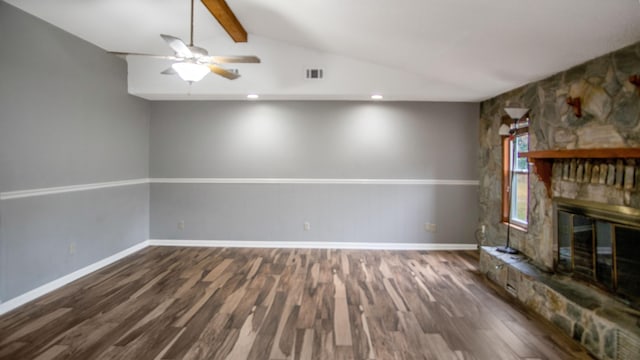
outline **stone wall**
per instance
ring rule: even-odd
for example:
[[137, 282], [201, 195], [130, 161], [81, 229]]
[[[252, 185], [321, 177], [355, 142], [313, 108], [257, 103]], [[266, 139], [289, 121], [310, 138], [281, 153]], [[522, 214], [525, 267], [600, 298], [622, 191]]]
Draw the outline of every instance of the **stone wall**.
[[[640, 73], [640, 42], [631, 46], [621, 49], [540, 81], [532, 83], [485, 101], [481, 105], [479, 162], [480, 166], [480, 225], [486, 225], [486, 233], [482, 240], [483, 245], [504, 245], [506, 237], [506, 226], [501, 223], [502, 149], [498, 129], [505, 114], [503, 108], [510, 105], [530, 108], [530, 150], [568, 149], [614, 147], [640, 147], [640, 90], [629, 82], [629, 76]], [[547, 196], [544, 184], [533, 174], [530, 179], [529, 214], [529, 232], [513, 230], [511, 234], [511, 245], [520, 250], [541, 267], [553, 268], [554, 246], [552, 200]], [[605, 185], [563, 182], [556, 170], [553, 180], [553, 196], [595, 201], [623, 205], [624, 191]], [[582, 117], [576, 117], [566, 102], [567, 97], [580, 97], [582, 102]], [[636, 184], [633, 192], [627, 194], [627, 205], [640, 208], [640, 184]]]

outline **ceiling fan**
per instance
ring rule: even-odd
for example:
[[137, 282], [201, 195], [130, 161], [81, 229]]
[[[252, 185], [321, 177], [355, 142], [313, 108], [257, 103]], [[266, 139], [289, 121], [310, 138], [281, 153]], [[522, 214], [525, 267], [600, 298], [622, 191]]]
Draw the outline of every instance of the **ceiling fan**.
[[[237, 79], [241, 75], [236, 71], [226, 69], [219, 64], [238, 63], [260, 63], [260, 59], [255, 56], [210, 56], [206, 49], [194, 45], [193, 36], [194, 0], [191, 0], [190, 35], [190, 41], [188, 45], [180, 39], [171, 35], [161, 34], [162, 38], [176, 54], [167, 56], [138, 53], [112, 52], [117, 55], [135, 55], [176, 61], [168, 68], [160, 73], [166, 75], [177, 75], [184, 80], [190, 83], [199, 81], [211, 72], [231, 80]], [[247, 42], [246, 32], [224, 0], [202, 0], [205, 5], [232, 38], [236, 42]]]

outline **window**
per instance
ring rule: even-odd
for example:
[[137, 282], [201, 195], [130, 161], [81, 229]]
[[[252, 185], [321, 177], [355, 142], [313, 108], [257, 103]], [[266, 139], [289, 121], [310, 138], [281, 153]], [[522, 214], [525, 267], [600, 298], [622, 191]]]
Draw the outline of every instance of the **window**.
[[[521, 228], [526, 229], [528, 225], [528, 195], [529, 171], [527, 159], [518, 157], [519, 153], [528, 151], [528, 145], [529, 135], [526, 128], [519, 128], [514, 136], [508, 136], [503, 139], [503, 202], [502, 220]], [[512, 196], [510, 196], [510, 190], [512, 190]]]

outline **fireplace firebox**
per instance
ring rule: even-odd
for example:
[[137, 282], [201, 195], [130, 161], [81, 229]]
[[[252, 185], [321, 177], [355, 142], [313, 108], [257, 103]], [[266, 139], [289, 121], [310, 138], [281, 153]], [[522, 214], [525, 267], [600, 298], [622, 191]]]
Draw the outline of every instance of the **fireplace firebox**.
[[598, 286], [612, 293], [632, 307], [640, 310], [640, 209], [570, 199], [556, 198], [554, 202], [556, 208], [557, 242], [558, 248], [556, 266], [558, 272], [569, 274], [575, 278]]

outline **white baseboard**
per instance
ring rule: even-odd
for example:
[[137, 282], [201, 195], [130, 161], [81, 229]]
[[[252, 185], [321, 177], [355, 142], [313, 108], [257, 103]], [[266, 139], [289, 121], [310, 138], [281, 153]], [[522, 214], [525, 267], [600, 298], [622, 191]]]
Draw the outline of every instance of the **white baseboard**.
[[4, 302], [0, 303], [0, 315], [1, 315], [31, 301], [63, 286], [84, 276], [96, 271], [121, 259], [148, 246], [148, 241], [144, 241], [99, 261], [43, 285], [28, 292], [11, 299]]
[[186, 240], [164, 239], [150, 239], [147, 243], [151, 246], [168, 246], [191, 247], [227, 247], [244, 248], [248, 247], [259, 248], [290, 248], [333, 249], [352, 249], [375, 250], [477, 250], [477, 244], [448, 244], [426, 243], [373, 243], [351, 242], [312, 242], [290, 241], [245, 241], [223, 240]]

